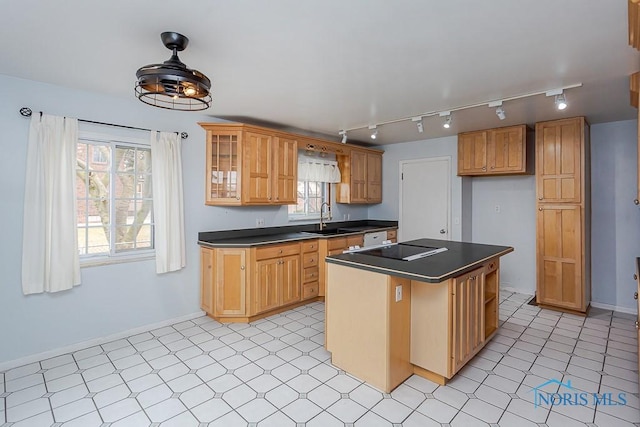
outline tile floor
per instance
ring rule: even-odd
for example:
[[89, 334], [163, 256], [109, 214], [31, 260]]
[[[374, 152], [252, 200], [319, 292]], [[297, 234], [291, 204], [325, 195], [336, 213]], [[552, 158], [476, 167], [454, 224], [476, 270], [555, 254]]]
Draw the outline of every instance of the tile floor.
[[[640, 426], [640, 405], [638, 397], [637, 344], [634, 316], [593, 309], [588, 319], [527, 306], [528, 296], [506, 292], [501, 296], [502, 328], [492, 341], [446, 386], [440, 386], [414, 375], [390, 394], [384, 394], [330, 365], [330, 355], [322, 347], [324, 340], [323, 303], [314, 303], [249, 324], [224, 325], [203, 317], [0, 373], [0, 424], [7, 426], [119, 426], [325, 426], [517, 426], [548, 427], [597, 426]], [[533, 388], [551, 379], [571, 384], [574, 391], [614, 396], [604, 404], [575, 405], [543, 404], [535, 408]], [[552, 393], [559, 391], [560, 385], [551, 383], [542, 389]], [[611, 405], [620, 401], [618, 393], [625, 393], [626, 405]]]

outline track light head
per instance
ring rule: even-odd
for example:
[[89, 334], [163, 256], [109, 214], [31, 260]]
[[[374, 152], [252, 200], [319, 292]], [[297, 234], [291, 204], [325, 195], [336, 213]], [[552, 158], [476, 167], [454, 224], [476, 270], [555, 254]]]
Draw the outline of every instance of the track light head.
[[417, 117], [413, 117], [411, 120], [416, 123], [419, 134], [424, 132], [424, 128], [421, 115]]
[[348, 138], [347, 135], [347, 131], [345, 130], [341, 130], [338, 134], [342, 136], [341, 143], [345, 144], [346, 143]]
[[374, 140], [376, 139], [378, 134], [377, 127], [376, 125], [371, 125], [373, 126], [369, 126], [369, 130], [371, 130], [372, 131], [370, 137]]
[[568, 105], [566, 101], [565, 94], [561, 93], [555, 96], [555, 103], [556, 107], [558, 110], [562, 110], [566, 109]]
[[500, 106], [496, 108], [496, 114], [500, 120], [504, 120], [506, 118], [506, 114], [503, 108], [503, 107]]
[[444, 117], [445, 119], [443, 126], [445, 129], [449, 129], [451, 125], [452, 120], [450, 111], [443, 111], [445, 112], [440, 112], [439, 115], [440, 117]]

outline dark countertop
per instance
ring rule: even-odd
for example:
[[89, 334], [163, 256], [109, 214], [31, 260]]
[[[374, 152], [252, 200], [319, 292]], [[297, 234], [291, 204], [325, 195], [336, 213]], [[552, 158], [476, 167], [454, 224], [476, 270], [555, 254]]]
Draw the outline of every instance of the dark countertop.
[[415, 246], [434, 247], [445, 247], [449, 250], [434, 255], [412, 261], [408, 261], [385, 258], [359, 253], [340, 254], [327, 257], [326, 262], [400, 277], [432, 283], [438, 283], [453, 277], [456, 277], [482, 265], [486, 261], [497, 256], [502, 256], [513, 251], [512, 247], [429, 239], [420, 239], [402, 243], [408, 243]]
[[367, 231], [387, 230], [398, 227], [398, 221], [376, 220], [358, 220], [354, 221], [330, 222], [326, 223], [326, 230], [340, 230], [339, 234], [315, 234], [319, 228], [317, 223], [291, 226], [233, 230], [202, 232], [198, 233], [198, 244], [202, 246], [223, 248], [238, 247], [248, 247], [321, 238], [322, 239], [360, 234]]

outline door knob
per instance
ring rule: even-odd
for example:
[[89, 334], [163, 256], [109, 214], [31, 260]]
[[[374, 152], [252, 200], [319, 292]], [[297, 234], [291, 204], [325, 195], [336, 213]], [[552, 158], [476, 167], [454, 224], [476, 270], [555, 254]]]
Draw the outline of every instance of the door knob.
[[638, 278], [637, 274], [634, 274], [633, 277], [634, 280], [637, 280]]
[[445, 229], [441, 229], [440, 232], [440, 234], [445, 234], [446, 233]]
[[634, 299], [637, 300], [638, 298], [638, 292], [635, 292], [634, 295]]

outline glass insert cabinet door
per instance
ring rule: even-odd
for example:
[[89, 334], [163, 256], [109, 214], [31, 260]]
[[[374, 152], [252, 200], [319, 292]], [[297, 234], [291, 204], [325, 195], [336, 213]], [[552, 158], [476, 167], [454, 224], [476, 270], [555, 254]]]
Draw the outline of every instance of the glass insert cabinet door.
[[206, 202], [213, 204], [225, 203], [233, 204], [240, 203], [241, 199], [240, 190], [240, 163], [241, 159], [240, 146], [240, 139], [241, 132], [227, 131], [229, 132], [208, 132], [207, 166], [208, 174]]

